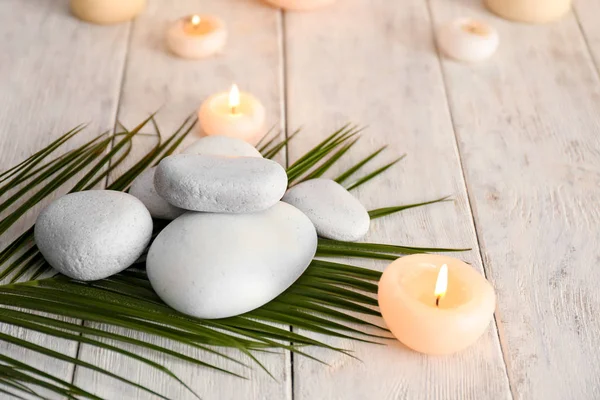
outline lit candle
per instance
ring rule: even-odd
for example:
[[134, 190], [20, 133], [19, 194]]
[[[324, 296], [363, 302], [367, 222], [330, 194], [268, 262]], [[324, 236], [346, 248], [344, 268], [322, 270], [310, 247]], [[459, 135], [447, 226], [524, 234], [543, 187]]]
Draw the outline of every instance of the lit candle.
[[72, 13], [78, 18], [88, 22], [100, 24], [113, 24], [128, 21], [134, 18], [142, 12], [146, 5], [146, 0], [71, 0], [70, 5]]
[[243, 92], [239, 92], [238, 86], [234, 84], [229, 93], [225, 92], [213, 95], [203, 102], [199, 110], [198, 115], [200, 126], [206, 135], [221, 135], [238, 138], [254, 144], [259, 140], [263, 133], [265, 118], [265, 110], [260, 101], [250, 94]]
[[269, 3], [277, 7], [288, 10], [301, 11], [306, 11], [315, 9], [327, 6], [333, 4], [336, 0], [265, 0]]
[[483, 22], [467, 18], [459, 18], [444, 25], [438, 30], [437, 39], [440, 50], [448, 56], [460, 61], [473, 62], [481, 61], [490, 57], [497, 50], [499, 43], [499, 36], [496, 30], [491, 26]]
[[449, 354], [462, 350], [476, 341], [486, 330], [493, 316], [495, 305], [495, 295], [492, 287], [486, 279], [468, 264], [450, 257], [435, 255], [418, 254], [404, 257], [395, 261], [386, 268], [379, 283], [378, 298], [381, 313], [388, 327], [397, 339], [413, 350], [428, 354]]
[[205, 58], [221, 51], [225, 45], [227, 38], [227, 30], [224, 22], [220, 19], [214, 16], [206, 15], [192, 15], [178, 20], [171, 26], [167, 32], [167, 40], [168, 46], [173, 53], [183, 58], [196, 59]]

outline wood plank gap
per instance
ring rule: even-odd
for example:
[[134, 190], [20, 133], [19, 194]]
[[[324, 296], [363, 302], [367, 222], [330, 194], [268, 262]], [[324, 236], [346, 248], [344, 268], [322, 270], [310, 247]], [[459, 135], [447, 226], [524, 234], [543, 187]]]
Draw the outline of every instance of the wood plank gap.
[[[116, 134], [120, 108], [121, 108], [123, 94], [125, 82], [125, 74], [127, 69], [132, 38], [133, 27], [134, 21], [129, 21], [127, 31], [127, 36], [125, 48], [125, 55], [123, 61], [123, 66], [121, 70], [120, 83], [116, 95], [117, 99], [117, 103], [114, 115], [113, 134]], [[105, 181], [105, 187], [108, 187], [109, 184], [110, 174], [107, 174]], [[113, 138], [110, 145], [111, 151], [114, 146], [115, 142], [115, 138]], [[108, 168], [110, 169], [112, 165], [112, 158], [108, 163]]]
[[[114, 112], [113, 134], [116, 133], [119, 113], [123, 92], [125, 77], [125, 73], [129, 56], [129, 51], [131, 43], [133, 27], [133, 22], [129, 22], [127, 29], [127, 36], [123, 60], [123, 65], [119, 79], [120, 81], [116, 95], [117, 99], [117, 103]], [[70, 383], [74, 385], [76, 374], [79, 368], [76, 364], [72, 371]], [[76, 349], [75, 358], [79, 360], [81, 348], [81, 342], [76, 343]], [[104, 181], [104, 188], [108, 187], [109, 184], [110, 174], [107, 174]], [[115, 137], [111, 141], [108, 152], [111, 151], [115, 144]], [[87, 321], [81, 320], [79, 326], [85, 326]], [[110, 169], [112, 165], [112, 159], [109, 160], [107, 168]], [[83, 334], [79, 332], [78, 336], [82, 336]]]
[[595, 68], [596, 76], [600, 83], [600, 60], [596, 59], [589, 40], [584, 30], [578, 13], [575, 7], [573, 7], [572, 10], [579, 30], [581, 34], [582, 40], [587, 50], [592, 64]]
[[[288, 109], [287, 86], [288, 79], [287, 72], [287, 47], [285, 38], [286, 30], [286, 22], [285, 24], [286, 13], [282, 8], [279, 12], [279, 39], [280, 61], [281, 68], [280, 69], [280, 79], [281, 101], [281, 126], [284, 132], [285, 139], [289, 139], [289, 129], [287, 115]], [[285, 147], [285, 160], [286, 168], [289, 167], [289, 143]]]
[[[72, 371], [70, 381], [71, 384], [73, 384], [75, 380], [77, 368], [79, 366], [75, 365], [74, 364]], [[76, 344], [75, 359], [79, 360], [81, 347], [81, 342], [77, 342]], [[84, 326], [86, 321], [82, 320], [80, 320], [78, 325], [80, 326]], [[78, 333], [77, 336], [82, 336], [82, 333]]]
[[[426, 1], [434, 43], [434, 47], [436, 52], [440, 74], [442, 79], [442, 90], [446, 101], [446, 105], [451, 122], [455, 148], [461, 173], [462, 181], [466, 194], [466, 201], [471, 216], [472, 226], [475, 233], [475, 239], [477, 247], [476, 253], [481, 263], [483, 272], [486, 279], [488, 278], [486, 269], [487, 265], [483, 257], [481, 246], [480, 233], [475, 219], [472, 196], [468, 185], [459, 142], [457, 135], [456, 125], [448, 92], [447, 78], [442, 61], [443, 55], [438, 46], [437, 39], [435, 22], [430, 0]], [[494, 328], [499, 340], [502, 359], [504, 366], [505, 376], [509, 387], [511, 398], [514, 399], [518, 398], [512, 383], [507, 362], [507, 357], [504, 350], [505, 344], [499, 328], [499, 321], [495, 310], [494, 315]]]
[[[287, 72], [287, 60], [286, 31], [286, 22], [285, 24], [286, 12], [282, 9], [280, 9], [278, 14], [279, 24], [278, 28], [279, 42], [280, 66], [280, 102], [281, 106], [280, 111], [280, 127], [283, 131], [284, 136], [286, 140], [289, 139], [289, 129], [287, 115], [288, 109], [287, 86], [288, 79]], [[294, 352], [290, 350], [290, 362], [288, 370], [290, 375], [289, 396], [290, 400], [294, 400]], [[285, 165], [286, 169], [289, 168], [289, 142], [285, 147]], [[288, 328], [290, 332], [293, 332], [293, 326], [289, 325]], [[290, 346], [293, 346], [293, 342], [290, 342]]]

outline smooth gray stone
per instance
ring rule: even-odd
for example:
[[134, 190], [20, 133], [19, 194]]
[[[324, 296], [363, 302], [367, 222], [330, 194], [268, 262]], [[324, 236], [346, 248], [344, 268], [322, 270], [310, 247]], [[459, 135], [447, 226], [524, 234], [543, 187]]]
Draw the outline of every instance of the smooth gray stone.
[[187, 211], [185, 210], [174, 206], [169, 203], [160, 196], [157, 193], [154, 186], [154, 178], [156, 167], [153, 167], [141, 173], [133, 182], [129, 191], [130, 194], [137, 198], [146, 206], [152, 217], [159, 219], [173, 220]]
[[124, 270], [136, 261], [144, 251], [151, 239], [153, 224], [150, 214], [141, 201], [127, 193], [105, 190], [93, 190], [68, 194], [55, 200], [43, 210], [37, 219], [34, 230], [35, 240], [40, 251], [49, 264], [63, 274], [72, 278], [85, 281], [102, 279]]
[[364, 206], [342, 186], [333, 180], [325, 179], [312, 179], [294, 186], [287, 191], [282, 200], [294, 206], [306, 214], [313, 223], [320, 237], [344, 241], [355, 241], [363, 237], [368, 231], [370, 224], [370, 218]]
[[156, 170], [154, 183], [157, 193], [171, 204], [189, 210], [206, 212], [247, 213], [264, 210], [274, 205], [282, 198], [287, 186], [287, 176], [285, 170], [277, 163], [267, 159], [252, 157], [240, 157], [234, 158], [218, 156], [180, 154], [163, 159]]
[[257, 157], [262, 158], [262, 156], [258, 150], [248, 143], [240, 139], [219, 135], [213, 135], [204, 137], [196, 141], [184, 149], [182, 153], [185, 154], [210, 155], [225, 156], [230, 156]]
[[200, 318], [223, 318], [241, 314], [262, 306], [279, 295], [301, 276], [310, 263], [316, 252], [317, 236], [313, 225], [303, 213], [288, 204], [280, 202], [267, 210], [250, 214], [218, 214], [189, 212], [173, 221], [160, 233], [151, 246], [147, 259], [147, 271], [149, 280], [159, 297], [175, 310]]

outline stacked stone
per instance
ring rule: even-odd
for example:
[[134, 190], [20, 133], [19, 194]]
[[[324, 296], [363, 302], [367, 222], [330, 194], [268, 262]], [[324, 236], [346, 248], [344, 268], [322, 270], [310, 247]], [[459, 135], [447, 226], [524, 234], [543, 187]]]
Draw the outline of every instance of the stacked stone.
[[101, 190], [72, 193], [54, 201], [39, 215], [35, 229], [36, 243], [47, 261], [60, 272], [72, 278], [86, 281], [105, 278], [129, 267], [143, 254], [150, 242], [153, 228], [152, 218], [172, 220], [150, 245], [146, 261], [148, 277], [153, 288], [163, 301], [178, 311], [200, 318], [224, 318], [244, 313], [259, 307], [278, 296], [302, 275], [315, 255], [317, 247], [317, 235], [334, 240], [356, 241], [368, 232], [370, 219], [364, 206], [339, 184], [329, 179], [311, 179], [288, 189], [287, 173], [277, 162], [263, 158], [256, 149], [244, 141], [224, 136], [209, 136], [195, 142], [180, 154], [167, 157], [156, 167], [146, 170], [133, 182], [129, 193]]

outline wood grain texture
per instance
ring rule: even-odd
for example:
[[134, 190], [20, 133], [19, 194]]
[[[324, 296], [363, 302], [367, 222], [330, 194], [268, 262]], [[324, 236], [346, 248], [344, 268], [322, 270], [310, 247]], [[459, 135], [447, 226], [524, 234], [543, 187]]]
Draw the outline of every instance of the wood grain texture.
[[432, 0], [431, 5], [437, 24], [466, 13], [491, 21], [498, 29], [503, 42], [496, 56], [484, 64], [467, 66], [447, 60], [443, 62], [451, 108], [487, 274], [497, 291], [499, 329], [514, 399], [591, 399], [600, 397], [600, 358], [595, 350], [600, 346], [600, 294], [598, 290], [600, 251], [598, 247], [600, 214], [597, 207], [600, 197], [600, 82], [573, 14], [554, 24], [533, 26], [510, 23], [486, 14], [477, 1], [452, 2]]
[[[387, 0], [370, 1], [346, 0], [328, 9], [310, 14], [285, 14], [288, 122], [290, 128], [305, 124], [304, 136], [290, 146], [291, 161], [346, 121], [368, 124], [368, 128], [356, 151], [341, 162], [331, 176], [354, 163], [381, 145], [390, 145], [379, 165], [405, 152], [409, 155], [398, 166], [354, 192], [369, 209], [427, 200], [451, 194], [456, 201], [414, 210], [373, 222], [367, 241], [413, 245], [449, 246], [478, 248], [463, 180], [439, 64], [434, 48], [427, 5], [419, 0], [404, 1], [401, 7]], [[510, 391], [495, 327], [492, 323], [486, 334], [472, 347], [463, 353], [448, 357], [428, 357], [412, 351], [396, 342], [380, 346], [342, 340], [323, 339], [335, 346], [350, 349], [362, 362], [339, 354], [311, 348], [309, 353], [323, 359], [329, 364], [325, 366], [301, 357], [294, 357], [294, 398], [299, 400], [318, 399], [510, 399]], [[482, 266], [478, 250], [459, 255], [481, 271]], [[352, 260], [357, 264], [382, 270], [387, 264]], [[362, 174], [377, 167], [372, 163]]]
[[600, 23], [598, 22], [600, 18], [600, 2], [593, 0], [575, 0], [573, 5], [574, 9], [574, 13], [578, 21], [588, 47], [592, 55], [599, 74], [600, 74]]
[[[267, 126], [275, 125], [280, 128], [283, 120], [281, 94], [280, 12], [257, 1], [233, 0], [214, 2], [189, 0], [173, 2], [149, 1], [148, 9], [134, 22], [118, 118], [127, 126], [133, 126], [161, 107], [157, 120], [166, 138], [189, 115], [197, 110], [202, 100], [216, 92], [227, 91], [234, 81], [243, 90], [251, 92], [261, 100], [267, 109]], [[291, 398], [290, 356], [287, 352], [257, 356], [276, 378], [271, 378], [255, 364], [252, 371], [236, 368], [212, 355], [204, 354], [168, 341], [144, 336], [145, 340], [182, 351], [193, 357], [229, 368], [250, 378], [244, 380], [166, 357], [146, 352], [142, 353], [170, 369], [194, 389], [204, 399], [250, 399], [263, 400]], [[164, 44], [164, 33], [170, 23], [180, 17], [194, 13], [214, 14], [224, 19], [229, 29], [229, 41], [223, 53], [217, 57], [196, 61], [177, 58], [169, 53]], [[173, 399], [192, 399], [192, 395], [176, 382], [162, 373], [130, 359], [107, 351], [103, 351], [84, 345], [80, 351], [81, 359], [101, 365], [137, 381]], [[74, 382], [108, 399], [151, 399], [147, 393], [83, 369], [77, 368]], [[135, 143], [132, 159], [138, 157], [153, 144], [152, 139], [142, 138]], [[191, 142], [199, 137], [195, 130], [185, 143]], [[239, 351], [228, 351], [228, 355], [240, 357]], [[111, 179], [119, 175], [125, 164]], [[132, 332], [118, 331], [130, 336]], [[279, 162], [285, 163], [285, 159], [280, 157]]]
[[[76, 125], [91, 121], [87, 130], [68, 145], [72, 148], [97, 135], [100, 131], [111, 128], [114, 123], [125, 48], [127, 26], [98, 28], [80, 22], [69, 15], [67, 1], [21, 0], [2, 0], [0, 4], [0, 114], [0, 170], [4, 170], [24, 159]], [[74, 370], [71, 365], [1, 342], [0, 352], [27, 362], [60, 378], [70, 381]], [[0, 324], [0, 331], [19, 337], [71, 356], [76, 355], [76, 344], [66, 341]], [[26, 228], [32, 225], [38, 212], [48, 203], [48, 199], [31, 210], [29, 214], [2, 236], [0, 248], [4, 247]], [[40, 389], [39, 394], [53, 398], [52, 394]], [[51, 196], [56, 197], [67, 190], [63, 190]]]
[[[385, 175], [354, 191], [369, 209], [454, 195], [455, 200], [374, 221], [368, 241], [416, 245], [464, 246], [476, 249], [460, 256], [488, 275], [498, 294], [497, 318], [500, 341], [494, 324], [476, 345], [455, 357], [425, 357], [394, 343], [378, 346], [319, 337], [332, 345], [351, 349], [361, 361], [315, 348], [308, 351], [330, 365], [295, 356], [292, 375], [289, 353], [259, 357], [277, 378], [273, 380], [260, 370], [234, 369], [252, 378], [245, 381], [154, 354], [140, 353], [169, 367], [205, 399], [558, 399], [600, 398], [600, 336], [599, 251], [600, 149], [600, 47], [599, 6], [596, 0], [575, 0], [575, 13], [554, 24], [538, 26], [509, 23], [483, 11], [479, 0], [406, 0], [401, 7], [387, 0], [346, 0], [319, 12], [285, 14], [283, 44], [280, 13], [257, 0], [151, 1], [145, 13], [133, 24], [104, 27], [85, 24], [69, 16], [66, 0], [1, 0], [0, 5], [0, 170], [11, 166], [77, 124], [90, 121], [90, 127], [73, 145], [113, 127], [119, 102], [119, 118], [130, 127], [163, 105], [158, 120], [168, 134], [210, 94], [227, 89], [233, 81], [262, 99], [271, 118], [267, 125], [285, 126], [282, 78], [286, 59], [288, 130], [304, 125], [304, 132], [289, 149], [291, 162], [339, 126], [349, 121], [370, 125], [365, 136], [329, 177], [381, 145], [389, 144], [386, 161], [405, 151], [409, 157]], [[430, 10], [436, 25], [458, 16], [475, 15], [490, 21], [500, 30], [502, 45], [494, 58], [482, 64], [464, 65], [436, 58]], [[223, 55], [202, 61], [181, 60], [167, 53], [163, 34], [170, 20], [194, 12], [219, 14], [229, 24], [230, 40]], [[1, 343], [0, 352], [26, 361], [109, 399], [148, 399], [145, 393], [95, 373]], [[180, 385], [159, 372], [113, 353], [81, 345], [79, 357], [144, 384], [174, 399], [193, 398]], [[0, 330], [70, 355], [78, 353], [75, 344], [1, 325]], [[153, 337], [151, 341], [227, 367], [231, 364]], [[0, 247], [35, 219], [39, 206], [22, 223], [3, 236]], [[152, 144], [146, 137], [136, 142], [137, 156]], [[356, 264], [383, 269], [386, 263], [351, 260]]]

